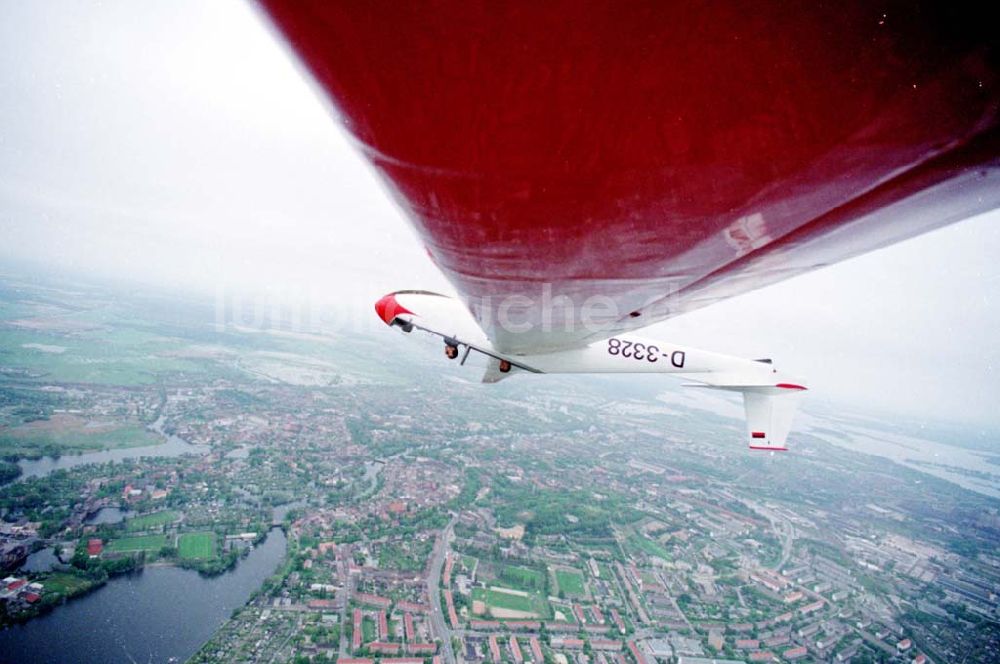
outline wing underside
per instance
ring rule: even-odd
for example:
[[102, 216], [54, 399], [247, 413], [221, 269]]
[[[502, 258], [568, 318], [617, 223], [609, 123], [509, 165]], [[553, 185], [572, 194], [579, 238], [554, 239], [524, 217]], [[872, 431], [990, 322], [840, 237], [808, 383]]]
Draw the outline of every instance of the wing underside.
[[820, 3], [635, 3], [625, 7], [613, 2], [478, 3], [447, 0], [432, 6], [391, 2], [350, 3], [262, 1], [262, 7], [313, 76], [423, 239], [429, 255], [456, 287], [496, 349], [508, 352], [559, 350], [656, 322], [1000, 206], [1000, 149], [997, 47], [986, 5], [960, 2]]

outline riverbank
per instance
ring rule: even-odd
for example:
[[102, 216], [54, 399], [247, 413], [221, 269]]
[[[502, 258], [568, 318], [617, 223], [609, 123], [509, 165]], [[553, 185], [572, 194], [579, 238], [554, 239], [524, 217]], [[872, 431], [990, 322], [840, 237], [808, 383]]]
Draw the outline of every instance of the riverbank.
[[52, 456], [43, 456], [36, 458], [20, 456], [17, 462], [21, 472], [18, 482], [34, 477], [43, 477], [57, 470], [66, 469], [88, 464], [97, 464], [149, 457], [175, 457], [187, 454], [204, 455], [211, 451], [205, 446], [192, 444], [172, 434], [167, 433], [163, 428], [163, 419], [161, 415], [156, 421], [149, 425], [145, 432], [160, 439], [160, 442], [127, 447], [111, 447], [102, 450]]
[[35, 419], [11, 426], [0, 427], [0, 453], [6, 456], [15, 456], [26, 459], [75, 454], [156, 445], [160, 434], [136, 418], [116, 418], [94, 417], [55, 410], [44, 414], [34, 415]]
[[89, 578], [85, 575], [67, 571], [60, 571], [54, 574], [27, 578], [14, 576], [13, 578], [25, 581], [26, 587], [32, 584], [39, 584], [43, 586], [43, 593], [37, 594], [39, 599], [32, 601], [24, 600], [16, 602], [9, 601], [0, 605], [0, 629], [13, 625], [23, 624], [33, 619], [46, 614], [58, 607], [75, 598], [84, 596], [106, 584], [111, 577], [99, 578]]
[[173, 568], [195, 571], [204, 578], [216, 577], [231, 571], [243, 560], [251, 555], [254, 547], [261, 545], [274, 530], [284, 531], [277, 525], [269, 531], [261, 534], [251, 543], [251, 548], [233, 549], [223, 554], [206, 559], [191, 559], [175, 555], [169, 558], [159, 557], [163, 554], [148, 554], [156, 557], [147, 562], [147, 551], [143, 551], [107, 558], [88, 555], [83, 544], [78, 548], [70, 565], [58, 562], [40, 570], [19, 569], [20, 574], [11, 577], [22, 582], [23, 591], [0, 606], [0, 628], [10, 624], [22, 624], [74, 599], [95, 591], [117, 576], [141, 572], [146, 569]]
[[12, 625], [0, 631], [0, 651], [12, 661], [27, 664], [65, 660], [65, 653], [72, 652], [74, 661], [82, 663], [147, 661], [154, 662], [186, 661], [236, 609], [244, 605], [279, 566], [287, 551], [287, 540], [281, 528], [272, 528], [262, 542], [249, 551], [232, 570], [210, 577], [172, 565], [152, 563], [133, 573], [115, 577], [56, 608], [25, 623]]

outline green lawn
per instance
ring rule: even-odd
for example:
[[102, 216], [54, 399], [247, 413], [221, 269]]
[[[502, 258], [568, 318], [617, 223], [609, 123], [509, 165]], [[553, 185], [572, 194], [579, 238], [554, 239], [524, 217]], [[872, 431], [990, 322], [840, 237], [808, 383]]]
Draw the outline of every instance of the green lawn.
[[60, 573], [56, 573], [43, 579], [44, 589], [44, 593], [55, 593], [66, 596], [70, 596], [88, 587], [92, 582], [86, 579], [70, 574]]
[[498, 577], [502, 585], [521, 590], [532, 591], [544, 589], [544, 577], [543, 573], [537, 570], [524, 567], [507, 565], [500, 568]]
[[376, 628], [374, 621], [369, 616], [365, 616], [362, 621], [362, 642], [366, 644], [375, 640]]
[[659, 557], [667, 561], [673, 560], [671, 554], [661, 545], [637, 534], [633, 534], [628, 537], [627, 543], [640, 551], [652, 556]]
[[582, 596], [586, 594], [584, 586], [584, 580], [581, 572], [561, 569], [557, 569], [555, 573], [559, 589], [568, 595]]
[[215, 551], [216, 537], [214, 532], [199, 532], [195, 533], [185, 533], [180, 536], [178, 546], [179, 554], [182, 559], [207, 559], [215, 556]]
[[640, 573], [640, 578], [643, 584], [648, 585], [654, 585], [659, 583], [655, 576], [651, 572], [643, 569]]
[[105, 544], [105, 550], [111, 552], [152, 551], [159, 551], [167, 542], [166, 536], [161, 534], [150, 535], [127, 537], [111, 540]]
[[515, 595], [482, 588], [474, 588], [472, 594], [473, 600], [483, 601], [487, 606], [505, 609], [535, 613], [544, 618], [548, 618], [551, 613], [547, 602], [533, 593], [526, 596]]
[[133, 532], [145, 530], [166, 524], [175, 522], [179, 517], [178, 513], [170, 510], [164, 510], [131, 518], [126, 521], [126, 527], [128, 531]]

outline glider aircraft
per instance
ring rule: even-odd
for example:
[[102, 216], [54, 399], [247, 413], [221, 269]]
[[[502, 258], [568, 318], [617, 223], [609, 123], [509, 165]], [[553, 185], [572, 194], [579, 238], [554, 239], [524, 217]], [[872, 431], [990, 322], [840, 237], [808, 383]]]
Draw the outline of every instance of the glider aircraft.
[[464, 363], [470, 352], [488, 356], [486, 383], [517, 373], [665, 373], [744, 395], [747, 442], [752, 449], [784, 450], [796, 404], [806, 387], [768, 360], [737, 358], [634, 335], [639, 328], [905, 239], [1000, 206], [1000, 56], [987, 4], [961, 1], [723, 2], [496, 2], [469, 0], [339, 2], [259, 0], [260, 10], [321, 89], [341, 122], [417, 230], [431, 259], [457, 289], [461, 300], [417, 290], [397, 291], [377, 301], [376, 312], [391, 327], [439, 336], [447, 357]]

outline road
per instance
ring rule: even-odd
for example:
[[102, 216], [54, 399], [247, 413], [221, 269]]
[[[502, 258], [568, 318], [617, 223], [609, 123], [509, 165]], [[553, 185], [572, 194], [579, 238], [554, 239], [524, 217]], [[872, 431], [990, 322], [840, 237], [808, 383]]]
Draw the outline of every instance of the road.
[[776, 528], [776, 531], [780, 531], [782, 538], [782, 554], [777, 566], [773, 569], [779, 570], [785, 566], [790, 558], [792, 551], [792, 547], [796, 533], [793, 524], [785, 517], [779, 514], [774, 514], [775, 518], [780, 525], [780, 528]]
[[779, 570], [786, 565], [792, 553], [792, 549], [796, 534], [794, 526], [790, 520], [786, 517], [761, 505], [749, 502], [745, 503], [756, 513], [762, 516], [769, 521], [776, 535], [780, 537], [782, 541], [782, 549], [780, 558], [775, 565], [765, 566], [775, 570]]
[[449, 547], [448, 542], [451, 536], [453, 527], [457, 521], [457, 516], [454, 516], [442, 531], [433, 549], [428, 581], [428, 591], [431, 608], [430, 616], [433, 633], [442, 640], [442, 653], [446, 664], [455, 664], [456, 661], [452, 646], [452, 633], [448, 625], [441, 606], [440, 589], [440, 581], [447, 551]]
[[348, 641], [346, 634], [346, 627], [348, 615], [347, 610], [348, 605], [353, 589], [354, 580], [349, 573], [349, 564], [342, 556], [338, 556], [338, 575], [341, 582], [341, 587], [337, 592], [337, 600], [340, 606], [340, 620], [339, 658], [349, 658]]

